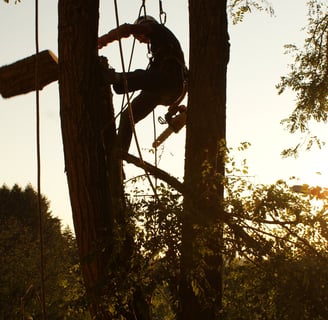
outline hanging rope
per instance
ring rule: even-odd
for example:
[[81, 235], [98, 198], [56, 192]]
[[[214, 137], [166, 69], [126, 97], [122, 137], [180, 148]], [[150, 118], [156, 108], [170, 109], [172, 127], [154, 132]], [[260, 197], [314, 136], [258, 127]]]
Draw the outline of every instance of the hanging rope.
[[[132, 46], [129, 61], [127, 72], [128, 70], [128, 73], [131, 69], [132, 61], [134, 53], [136, 40], [137, 39], [133, 38]], [[117, 117], [120, 116], [123, 111], [128, 107], [128, 103], [125, 103], [125, 96], [124, 94], [122, 101], [120, 111], [115, 117], [115, 121]], [[138, 17], [139, 19], [143, 11], [143, 15], [146, 16], [146, 11], [145, 0], [143, 0], [142, 5], [140, 6], [138, 14]], [[116, 17], [116, 21], [117, 27], [119, 24], [118, 17], [118, 13]], [[131, 100], [134, 94], [134, 92], [133, 91], [129, 97]], [[126, 93], [127, 96], [130, 93]], [[117, 11], [117, 9], [114, 10]], [[148, 50], [149, 52], [149, 47]]]
[[39, 244], [40, 252], [40, 269], [41, 291], [41, 302], [42, 316], [42, 320], [46, 319], [45, 289], [44, 278], [44, 256], [43, 233], [42, 205], [41, 188], [41, 158], [40, 135], [40, 110], [39, 87], [39, 70], [38, 66], [39, 44], [39, 25], [38, 21], [39, 13], [39, 5], [38, 0], [35, 0], [35, 45], [36, 49], [35, 72], [35, 77], [36, 99], [36, 133], [37, 155], [37, 189], [38, 205], [39, 227], [39, 236], [40, 246]]
[[[130, 98], [128, 94], [126, 94], [127, 99], [128, 109], [131, 125], [131, 127], [136, 144], [137, 149], [140, 160], [143, 165], [144, 163], [140, 146], [136, 132], [135, 128], [135, 124], [132, 110]], [[124, 84], [125, 92], [127, 93], [128, 91], [128, 86], [126, 76], [125, 66], [123, 52], [122, 43], [120, 38], [118, 41], [119, 45], [120, 57], [121, 61]], [[145, 170], [145, 173], [147, 178], [156, 198], [158, 198], [157, 194], [156, 189], [150, 177], [149, 173]], [[119, 18], [117, 0], [114, 0], [116, 24], [118, 28], [120, 24], [119, 22]], [[145, 0], [143, 0], [143, 3], [139, 12], [140, 12], [143, 7], [145, 13]]]
[[[138, 19], [142, 16], [140, 15], [147, 16], [145, 1], [146, 0], [143, 0], [141, 5], [139, 9], [138, 15]], [[134, 38], [131, 52], [130, 57], [128, 70], [129, 72], [132, 64], [132, 60], [135, 46], [136, 39]], [[156, 126], [155, 115], [155, 111], [154, 109], [152, 113], [153, 115], [153, 127], [154, 139], [156, 139]], [[155, 146], [154, 151], [154, 164], [156, 168], [157, 166], [157, 146]], [[148, 54], [148, 58], [150, 61], [151, 57], [151, 52], [150, 45], [148, 42], [147, 46]], [[157, 179], [155, 176], [155, 188], [157, 191]], [[133, 92], [130, 97], [131, 99], [133, 95], [135, 93]], [[124, 99], [122, 102], [122, 107], [123, 105], [123, 103]], [[121, 112], [123, 111], [121, 107]]]
[[[153, 115], [153, 141], [155, 141], [157, 136], [156, 129], [156, 118], [155, 111], [154, 109], [152, 113]], [[154, 165], [157, 169], [158, 163], [158, 153], [157, 146], [155, 146], [154, 149]], [[157, 177], [155, 177], [155, 187], [157, 191]]]
[[138, 19], [141, 15], [142, 10], [143, 12], [143, 14], [144, 16], [148, 15], [146, 13], [146, 9], [145, 0], [142, 0], [142, 4], [139, 10], [138, 17]]

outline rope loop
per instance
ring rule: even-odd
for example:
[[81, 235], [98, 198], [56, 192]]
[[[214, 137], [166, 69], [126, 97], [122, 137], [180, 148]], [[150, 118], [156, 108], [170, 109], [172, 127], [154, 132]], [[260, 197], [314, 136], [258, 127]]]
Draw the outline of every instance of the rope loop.
[[146, 16], [146, 6], [145, 2], [147, 1], [143, 0], [142, 1], [142, 3], [139, 10], [138, 17], [139, 19], [142, 13], [143, 10], [143, 15]]

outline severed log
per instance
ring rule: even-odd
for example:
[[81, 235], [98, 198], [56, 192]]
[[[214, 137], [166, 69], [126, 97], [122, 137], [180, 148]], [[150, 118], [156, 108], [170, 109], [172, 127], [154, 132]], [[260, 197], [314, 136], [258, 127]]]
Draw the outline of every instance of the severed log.
[[[0, 94], [5, 98], [9, 98], [18, 95], [27, 93], [36, 90], [36, 87], [40, 90], [41, 89], [48, 84], [54, 81], [58, 80], [58, 59], [55, 54], [49, 50], [45, 50], [37, 54], [23, 59], [11, 64], [0, 67]], [[36, 78], [36, 61], [37, 63], [37, 80]], [[39, 83], [36, 85], [36, 80]]]

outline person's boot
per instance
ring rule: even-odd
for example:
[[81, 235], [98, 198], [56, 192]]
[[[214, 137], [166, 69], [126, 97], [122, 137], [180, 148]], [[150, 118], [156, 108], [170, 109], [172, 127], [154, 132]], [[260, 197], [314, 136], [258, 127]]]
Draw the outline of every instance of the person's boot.
[[99, 56], [99, 72], [100, 72], [105, 83], [109, 85], [115, 83], [117, 79], [117, 73], [116, 75], [115, 69], [109, 67], [108, 61], [106, 57], [101, 56], [100, 58]]

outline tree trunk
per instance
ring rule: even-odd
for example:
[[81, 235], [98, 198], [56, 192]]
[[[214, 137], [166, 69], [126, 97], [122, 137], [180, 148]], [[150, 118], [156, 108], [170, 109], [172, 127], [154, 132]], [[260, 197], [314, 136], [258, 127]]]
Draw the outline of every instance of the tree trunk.
[[[107, 293], [108, 267], [120, 250], [116, 246], [113, 254], [114, 242], [115, 223], [124, 223], [124, 202], [119, 160], [115, 155], [114, 148], [116, 135], [113, 109], [110, 90], [101, 80], [99, 74], [97, 44], [98, 33], [99, 1], [95, 0], [59, 0], [59, 75], [60, 109], [65, 162], [76, 236], [82, 267], [82, 271], [90, 304], [90, 309], [92, 316], [98, 319], [109, 319], [110, 317], [102, 306]], [[120, 239], [124, 239], [124, 233]]]
[[[192, 190], [191, 195], [185, 197], [184, 204], [182, 235], [181, 270], [181, 286], [180, 290], [181, 308], [180, 318], [184, 320], [197, 319], [219, 319], [222, 305], [222, 270], [223, 266], [222, 251], [223, 242], [222, 231], [223, 190], [222, 179], [224, 175], [224, 156], [226, 133], [226, 79], [227, 65], [229, 58], [229, 39], [227, 27], [226, 1], [208, 0], [189, 0], [190, 30], [190, 58], [189, 95], [187, 121], [186, 153], [185, 170], [185, 185], [187, 189]], [[193, 208], [195, 202], [200, 211]]]

